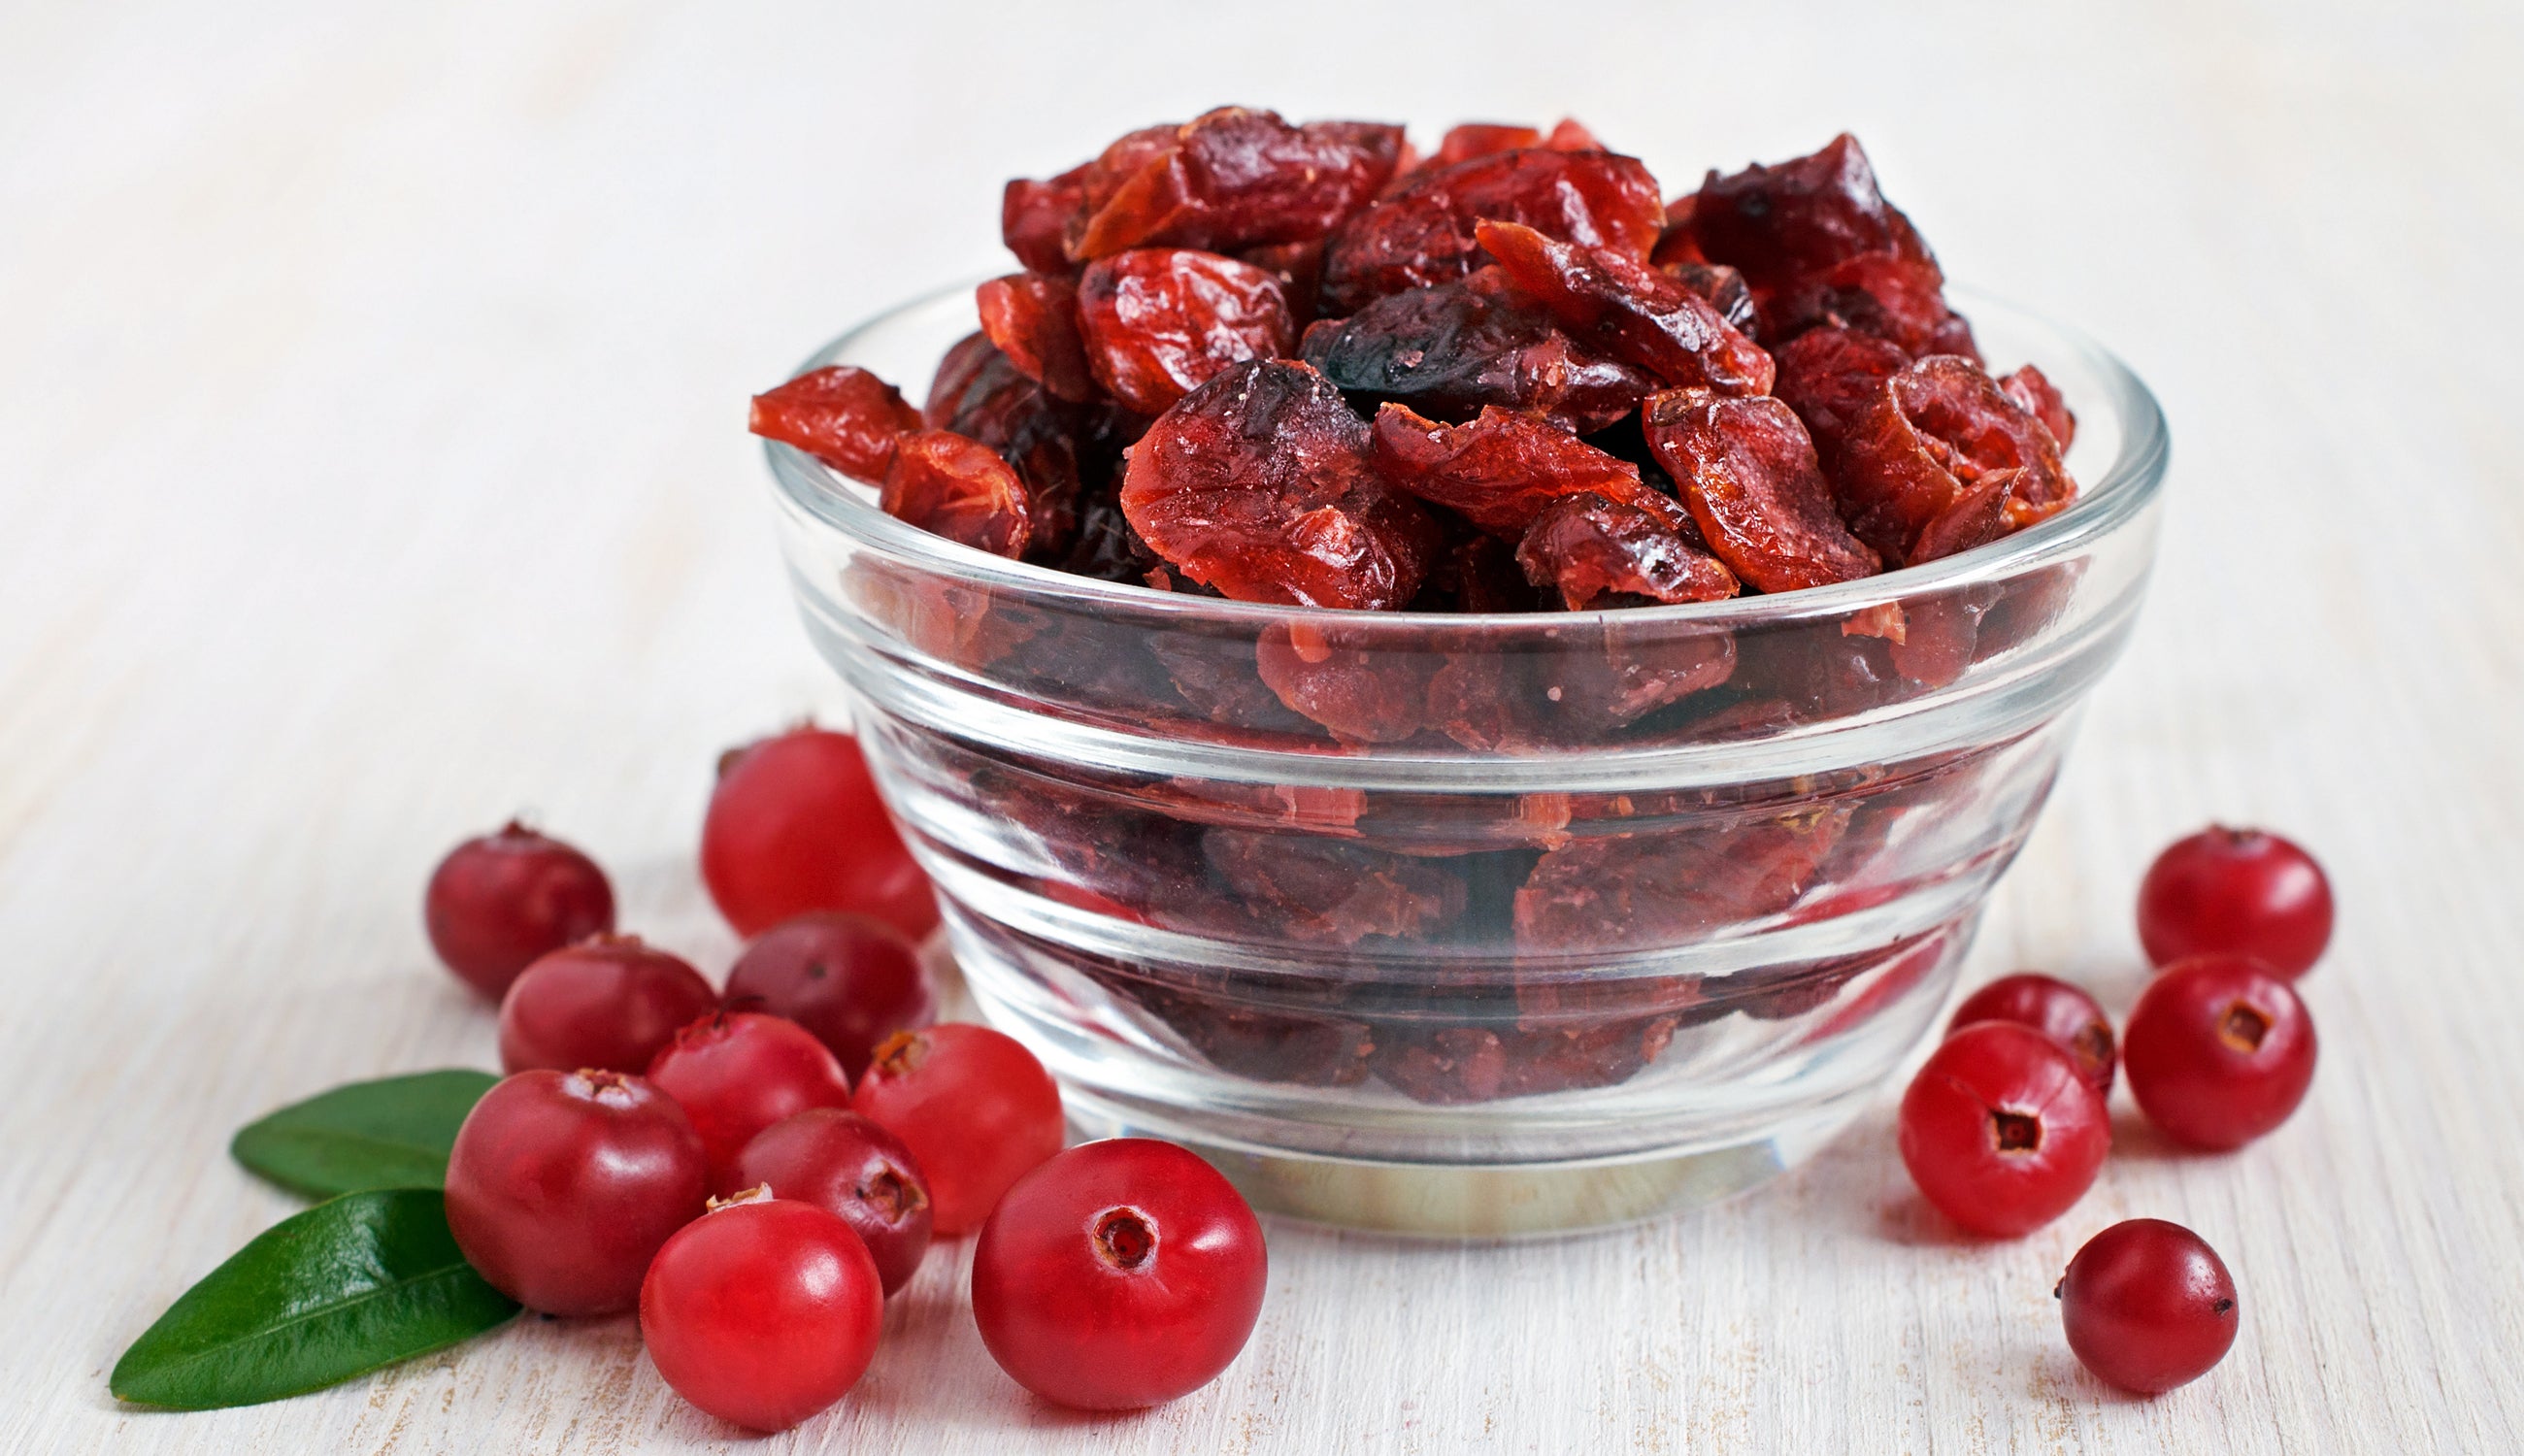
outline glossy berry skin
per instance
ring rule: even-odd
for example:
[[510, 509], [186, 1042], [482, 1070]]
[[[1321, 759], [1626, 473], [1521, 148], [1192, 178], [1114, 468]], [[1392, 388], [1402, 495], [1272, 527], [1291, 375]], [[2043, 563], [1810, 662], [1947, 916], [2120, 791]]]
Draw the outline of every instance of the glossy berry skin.
[[849, 1107], [850, 1086], [835, 1058], [809, 1033], [783, 1018], [752, 1012], [715, 1012], [680, 1029], [650, 1064], [648, 1079], [685, 1109], [701, 1138], [714, 1189], [725, 1189], [738, 1153], [757, 1133], [810, 1107]]
[[2236, 1289], [2228, 1270], [2210, 1246], [2188, 1229], [2159, 1219], [2136, 1219], [2112, 1225], [2079, 1249], [2056, 1288], [2068, 1343], [2081, 1362], [2102, 1380], [2132, 1392], [2155, 1394], [2190, 1383], [2217, 1364], [2231, 1347], [2241, 1324]]
[[500, 1007], [500, 1051], [504, 1070], [598, 1068], [641, 1075], [678, 1029], [717, 1008], [719, 996], [687, 961], [629, 937], [605, 936], [551, 952], [535, 961], [510, 987]]
[[853, 1096], [852, 1107], [895, 1133], [909, 1149], [929, 1181], [935, 1234], [952, 1238], [979, 1227], [1009, 1186], [1062, 1149], [1064, 1123], [1057, 1087], [1036, 1058], [1014, 1040], [983, 1026], [951, 1023], [896, 1035], [881, 1047]]
[[2223, 952], [2257, 956], [2284, 977], [2297, 978], [2318, 961], [2334, 927], [2334, 900], [2326, 875], [2308, 852], [2284, 838], [2261, 831], [2212, 827], [2167, 847], [2149, 869], [2138, 895], [2138, 930], [2150, 962], [2159, 966], [2199, 954]]
[[2043, 1033], [2072, 1055], [2084, 1077], [2098, 1093], [2109, 1096], [2118, 1058], [2112, 1029], [2101, 1006], [2082, 989], [2038, 973], [2020, 972], [1989, 983], [1960, 1004], [1950, 1024], [1948, 1034], [1976, 1022], [1996, 1020], [2024, 1025]]
[[794, 1427], [840, 1400], [864, 1373], [878, 1342], [883, 1317], [878, 1274], [859, 1238], [839, 1217], [808, 1202], [766, 1197], [722, 1203], [682, 1230], [658, 1251], [639, 1293], [643, 1344], [670, 1386], [704, 1412], [754, 1431], [775, 1432]]
[[913, 861], [888, 814], [854, 738], [805, 726], [737, 751], [724, 757], [703, 829], [702, 869], [714, 902], [739, 934], [750, 938], [805, 911], [830, 909], [863, 913], [885, 921], [917, 942], [938, 925], [938, 910], [927, 878]]
[[897, 1292], [915, 1273], [932, 1238], [932, 1210], [926, 1181], [916, 1161], [898, 1138], [870, 1119], [845, 1109], [818, 1107], [797, 1113], [761, 1131], [745, 1144], [726, 1182], [736, 1189], [767, 1186], [777, 1197], [813, 1203], [841, 1217], [860, 1238], [873, 1260], [886, 1296]]
[[1986, 1021], [1959, 1029], [1930, 1055], [1903, 1097], [1899, 1117], [1899, 1146], [1904, 1163], [1926, 1200], [1964, 1228], [1992, 1237], [2016, 1238], [2046, 1225], [2075, 1202], [2093, 1183], [2111, 1143], [2106, 1105], [2068, 1052], [2038, 1031], [2010, 1022]]
[[435, 868], [424, 895], [424, 924], [435, 952], [452, 971], [485, 995], [497, 999], [529, 964], [546, 953], [614, 928], [614, 900], [608, 880], [593, 860], [571, 846], [511, 822], [496, 833], [460, 843]]
[[1203, 1159], [1172, 1143], [1141, 1139], [1117, 1139], [1078, 1145], [1042, 1165], [1012, 1187], [986, 1223], [976, 1248], [972, 1277], [972, 1306], [984, 1342], [1002, 1369], [1033, 1392], [1059, 1404], [1090, 1410], [1137, 1409], [1176, 1398], [1211, 1382], [1233, 1361], [1251, 1335], [1264, 1296], [1268, 1261], [1262, 1230], [1242, 1196]]
[[780, 923], [749, 945], [730, 972], [726, 999], [731, 1008], [759, 1010], [791, 1019], [820, 1039], [853, 1080], [864, 1074], [876, 1045], [897, 1031], [926, 1026], [936, 1019], [936, 997], [915, 945], [892, 926], [862, 915], [818, 910]]
[[702, 1141], [677, 1104], [641, 1078], [610, 1072], [561, 1072], [539, 1068], [510, 1076], [486, 1092], [466, 1117], [452, 1147], [445, 1187], [447, 1219], [461, 1251], [487, 1281], [528, 1307], [555, 1316], [600, 1315], [632, 1308], [652, 1258], [670, 1236], [702, 1213], [706, 1195]]
[[2309, 1014], [2288, 982], [2255, 959], [2238, 955], [2205, 955], [2176, 962], [2164, 968], [2141, 995], [2125, 1027], [2124, 1067], [2133, 1093], [2150, 1122], [2180, 1142], [2204, 1149], [2232, 1149], [2268, 1133], [2286, 1120], [2306, 1095], [2317, 1059], [2317, 1041]]

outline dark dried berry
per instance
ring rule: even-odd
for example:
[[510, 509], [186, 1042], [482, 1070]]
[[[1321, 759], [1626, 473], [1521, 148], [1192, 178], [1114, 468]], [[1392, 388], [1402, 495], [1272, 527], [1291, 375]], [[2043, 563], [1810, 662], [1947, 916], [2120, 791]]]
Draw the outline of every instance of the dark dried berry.
[[1721, 932], [1739, 922], [1785, 911], [1803, 895], [1848, 822], [1847, 808], [1812, 807], [1735, 824], [1696, 825], [1656, 833], [1579, 840], [1545, 853], [1515, 899], [1518, 946], [1529, 952], [1662, 947]]
[[1293, 127], [1272, 112], [1221, 107], [1161, 138], [1135, 132], [1092, 166], [1084, 218], [1068, 249], [1069, 258], [1087, 262], [1138, 247], [1166, 246], [1222, 251], [1319, 238], [1375, 197], [1394, 173], [1402, 149], [1402, 128], [1375, 123], [1328, 121]]
[[991, 447], [947, 430], [923, 430], [903, 436], [884, 483], [880, 504], [889, 514], [953, 541], [1006, 558], [1022, 557], [1031, 539], [1033, 526], [1026, 489], [1015, 470]]
[[1774, 345], [1816, 327], [1843, 327], [1890, 341], [1911, 358], [1933, 354], [1956, 354], [1978, 360], [1977, 350], [1968, 322], [1949, 308], [1942, 294], [1943, 274], [1932, 259], [1887, 251], [1863, 254], [1844, 260], [1822, 273], [1770, 290], [1760, 305], [1761, 335]]
[[1076, 287], [1068, 278], [1028, 272], [991, 280], [978, 286], [975, 300], [984, 332], [1017, 370], [1058, 399], [1084, 403], [1095, 395], [1078, 326]]
[[1298, 940], [1348, 946], [1370, 936], [1425, 936], [1464, 912], [1467, 891], [1463, 880], [1433, 862], [1388, 853], [1348, 842], [1316, 836], [1212, 828], [1203, 837], [1203, 855], [1228, 885], [1272, 925]]
[[1372, 428], [1372, 456], [1385, 481], [1419, 498], [1454, 510], [1484, 531], [1509, 540], [1520, 540], [1543, 510], [1556, 500], [1583, 492], [1632, 507], [1677, 531], [1685, 515], [1675, 500], [1642, 484], [1639, 469], [1549, 424], [1491, 407], [1471, 423], [1447, 426], [1422, 417], [1401, 405], [1387, 404], [1380, 411]]
[[1211, 253], [1186, 249], [1137, 249], [1102, 259], [1088, 267], [1078, 288], [1078, 313], [1093, 376], [1124, 405], [1143, 414], [1157, 414], [1236, 362], [1283, 357], [1292, 351], [1296, 333], [1278, 280], [1264, 269]]
[[1845, 260], [1873, 252], [1925, 259], [1927, 252], [1907, 220], [1884, 200], [1866, 153], [1854, 137], [1844, 132], [1816, 153], [1774, 166], [1754, 165], [1733, 174], [1708, 173], [1691, 212], [1691, 232], [1708, 260], [1738, 267], [1757, 289], [1780, 288], [1824, 272]]
[[1239, 600], [1372, 609], [1399, 607], [1416, 594], [1437, 545], [1436, 529], [1420, 504], [1384, 485], [1369, 460], [1367, 427], [1323, 376], [1299, 363], [1253, 361], [1231, 366], [1163, 414], [1131, 451], [1121, 504], [1141, 537], [1186, 575]]
[[1646, 438], [1714, 553], [1743, 579], [1765, 592], [1787, 591], [1872, 575], [1881, 567], [1877, 557], [1841, 523], [1804, 425], [1787, 406], [1773, 398], [1726, 398], [1702, 390], [1677, 390], [1654, 397], [1643, 409]]
[[1086, 179], [1093, 164], [1086, 164], [1046, 180], [1011, 179], [1003, 190], [1001, 226], [1004, 243], [1028, 270], [1045, 274], [1066, 273], [1074, 267], [1063, 247], [1066, 232], [1085, 205]]
[[1767, 352], [1730, 326], [1710, 303], [1673, 277], [1617, 251], [1562, 242], [1518, 223], [1484, 219], [1477, 224], [1476, 235], [1482, 248], [1497, 260], [1513, 286], [1543, 304], [1566, 328], [1677, 386], [1705, 386], [1727, 394], [1763, 394], [1772, 385], [1773, 364]]
[[1400, 742], [1414, 737], [1427, 721], [1431, 678], [1445, 661], [1439, 655], [1417, 648], [1382, 651], [1362, 644], [1341, 631], [1309, 623], [1287, 623], [1266, 627], [1255, 644], [1258, 675], [1283, 704], [1350, 743]]
[[1690, 546], [1670, 519], [1671, 507], [1658, 512], [1588, 492], [1562, 497], [1536, 515], [1518, 548], [1518, 561], [1534, 584], [1556, 590], [1571, 610], [1636, 601], [1670, 604], [1723, 599], [1737, 594], [1738, 582], [1717, 557]]
[[1803, 419], [1828, 477], [1836, 478], [1841, 470], [1841, 445], [1873, 409], [1887, 381], [1909, 364], [1908, 356], [1896, 345], [1871, 335], [1838, 327], [1823, 327], [1805, 332], [1776, 351], [1777, 375], [1773, 392]]
[[1484, 218], [1528, 225], [1556, 240], [1586, 242], [1645, 262], [1664, 225], [1663, 212], [1653, 177], [1637, 160], [1595, 151], [1567, 152], [1529, 148], [1487, 155], [1423, 172], [1389, 196], [1348, 219], [1331, 236], [1326, 253], [1324, 294], [1331, 311], [1351, 313], [1381, 296], [1465, 277], [1483, 261], [1474, 226]]
[[923, 414], [933, 428], [949, 430], [995, 449], [1014, 466], [1025, 486], [1030, 519], [1027, 551], [1036, 556], [1056, 558], [1072, 547], [1082, 488], [1081, 439], [1096, 435], [1095, 412], [1059, 401], [1024, 373], [985, 336], [977, 334], [956, 345], [943, 364]]
[[1659, 262], [1659, 269], [1710, 304], [1730, 326], [1749, 337], [1756, 331], [1759, 310], [1754, 294], [1739, 270], [1723, 265], [1688, 261]]
[[[2048, 427], [2013, 400], [1975, 363], [1958, 356], [1929, 356], [1892, 375], [1866, 413], [1845, 433], [1835, 484], [1841, 510], [1857, 534], [1897, 561], [1914, 561], [1961, 550], [2043, 518], [2065, 506], [2076, 492]], [[1991, 476], [2012, 471], [1993, 504]]]
[[921, 417], [895, 388], [864, 368], [845, 365], [816, 368], [752, 400], [750, 428], [754, 434], [796, 446], [847, 475], [868, 484], [882, 484], [892, 463], [899, 435], [921, 427]]

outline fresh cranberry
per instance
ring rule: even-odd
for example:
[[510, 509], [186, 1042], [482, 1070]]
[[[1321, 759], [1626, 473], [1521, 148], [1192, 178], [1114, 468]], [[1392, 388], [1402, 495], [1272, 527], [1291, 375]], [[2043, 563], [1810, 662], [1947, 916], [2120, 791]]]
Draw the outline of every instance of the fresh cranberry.
[[1949, 1034], [1979, 1021], [2002, 1021], [2027, 1026], [2043, 1033], [2071, 1054], [2085, 1079], [2101, 1094], [2110, 1095], [2116, 1064], [2115, 1042], [2110, 1021], [2094, 998], [2080, 988], [2038, 973], [2021, 972], [1991, 982], [1961, 1003], [1950, 1025]]
[[878, 1342], [884, 1313], [878, 1273], [860, 1239], [841, 1218], [815, 1204], [758, 1193], [720, 1203], [665, 1241], [638, 1293], [643, 1343], [668, 1384], [704, 1412], [754, 1431], [775, 1432], [795, 1426], [839, 1401], [865, 1372]]
[[460, 1249], [488, 1282], [530, 1308], [553, 1315], [597, 1315], [632, 1308], [651, 1259], [667, 1238], [703, 1211], [705, 1196], [704, 1154], [691, 1122], [672, 1100], [639, 1077], [605, 1071], [571, 1072], [535, 1069], [507, 1078], [483, 1095], [464, 1120], [453, 1144], [445, 1182], [446, 1217]]
[[2150, 1122], [2179, 1141], [2208, 1149], [2233, 1149], [2271, 1131], [2287, 1119], [2303, 1099], [2314, 1072], [2318, 1045], [2309, 1013], [2287, 981], [2251, 956], [2217, 954], [2194, 957], [2169, 965], [2149, 985], [2132, 1011], [2125, 1030], [2124, 1066], [2132, 1092]]
[[2285, 977], [2298, 977], [2314, 964], [2328, 944], [2334, 920], [2333, 895], [2322, 868], [2305, 849], [2283, 838], [2260, 831], [2212, 827], [2175, 843], [2159, 855], [2142, 882], [2138, 903], [2138, 933], [2151, 962], [2159, 966], [2203, 953], [2227, 952], [2257, 956]]
[[2010, 1022], [1988, 1021], [1961, 1028], [1939, 1046], [1922, 1066], [1901, 1101], [1898, 1144], [1905, 1165], [1927, 1201], [1968, 1230], [1996, 1237], [2018, 1237], [2050, 1222], [2081, 1197], [2096, 1177], [2111, 1142], [2106, 1107], [2071, 1054], [2038, 1031]]
[[880, 1046], [851, 1102], [854, 1108], [896, 1134], [912, 1153], [928, 1181], [936, 1234], [953, 1237], [978, 1227], [1010, 1185], [1061, 1150], [1065, 1129], [1057, 1087], [1034, 1056], [1013, 1039], [979, 1025], [952, 1023], [898, 1034]]
[[2208, 1242], [2179, 1224], [2137, 1218], [2114, 1225], [2094, 1237], [2075, 1255], [2056, 1288], [2070, 1348], [2091, 1372], [2118, 1387], [2152, 1395], [2189, 1383], [2218, 1364], [2233, 1343], [2240, 1324], [2236, 1288], [2227, 1269]]
[[742, 1148], [729, 1181], [736, 1189], [768, 1186], [777, 1197], [811, 1202], [838, 1215], [860, 1236], [876, 1265], [887, 1296], [898, 1290], [916, 1270], [932, 1237], [932, 1212], [926, 1182], [915, 1159], [895, 1136], [865, 1116], [839, 1108], [817, 1107], [799, 1112], [758, 1133]]
[[504, 1070], [597, 1068], [642, 1074], [678, 1029], [715, 1009], [719, 999], [700, 973], [681, 958], [647, 946], [636, 937], [604, 936], [539, 957], [510, 988], [500, 1012], [500, 1050]]
[[864, 1073], [877, 1044], [895, 1032], [929, 1025], [935, 1018], [935, 996], [915, 945], [889, 925], [862, 915], [820, 910], [794, 918], [770, 929], [747, 947], [730, 972], [726, 1000], [733, 1007], [761, 1010], [792, 1019], [821, 1040], [854, 1081]]
[[849, 1083], [832, 1054], [809, 1033], [783, 1018], [752, 1012], [712, 1013], [680, 1029], [650, 1064], [649, 1079], [686, 1110], [701, 1137], [714, 1188], [724, 1189], [738, 1154], [756, 1134], [788, 1117], [811, 1107], [849, 1107], [851, 1099]]
[[1244, 1347], [1258, 1317], [1265, 1291], [1267, 1257], [1262, 1229], [1243, 1197], [1207, 1162], [1182, 1147], [1155, 1140], [1116, 1139], [1075, 1146], [1038, 1167], [1009, 1189], [984, 1227], [974, 1254], [972, 1307], [985, 1344], [1002, 1369], [1036, 1394], [1064, 1405], [1094, 1410], [1136, 1409], [1177, 1398], [1213, 1381]]
[[864, 912], [919, 941], [938, 925], [938, 911], [928, 880], [913, 860], [890, 818], [854, 738], [807, 726], [723, 755], [703, 833], [702, 865], [708, 892], [738, 933], [751, 937], [802, 912], [825, 909]]
[[497, 999], [532, 961], [551, 951], [614, 928], [614, 904], [610, 885], [597, 863], [569, 845], [511, 822], [496, 833], [466, 841], [450, 851], [432, 873], [424, 898], [424, 924], [435, 951], [450, 969], [486, 995]]

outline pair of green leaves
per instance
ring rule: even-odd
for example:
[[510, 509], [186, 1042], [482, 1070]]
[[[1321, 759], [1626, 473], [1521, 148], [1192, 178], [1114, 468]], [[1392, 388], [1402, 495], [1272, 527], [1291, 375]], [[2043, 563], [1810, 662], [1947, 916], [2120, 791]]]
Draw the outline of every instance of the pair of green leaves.
[[448, 1229], [441, 1189], [455, 1134], [472, 1105], [498, 1079], [476, 1071], [438, 1071], [347, 1086], [280, 1110], [240, 1131], [231, 1151], [244, 1166], [292, 1190], [328, 1199], [269, 1229], [191, 1288], [125, 1351], [109, 1380], [113, 1394], [133, 1402], [186, 1410], [249, 1404], [313, 1390], [461, 1340], [506, 1323], [519, 1308], [467, 1265]]

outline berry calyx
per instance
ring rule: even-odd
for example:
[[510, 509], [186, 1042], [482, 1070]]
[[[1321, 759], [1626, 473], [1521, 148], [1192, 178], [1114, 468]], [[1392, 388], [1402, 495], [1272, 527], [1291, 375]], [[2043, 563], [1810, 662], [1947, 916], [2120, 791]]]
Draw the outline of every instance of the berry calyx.
[[2206, 1149], [2232, 1149], [2274, 1130], [2294, 1112], [2309, 1087], [2319, 1049], [2310, 1014], [2287, 981], [2254, 958], [2219, 953], [2189, 958], [2165, 967], [2143, 993], [2125, 1027], [2124, 1067], [2133, 1093], [2150, 1122], [2180, 1142]]
[[2138, 1219], [2115, 1224], [2094, 1237], [2077, 1252], [2056, 1288], [2067, 1340], [2080, 1361], [2097, 1376], [2121, 1388], [2150, 1395], [2188, 1383], [2215, 1366], [2231, 1347], [2240, 1326], [2237, 1292], [2231, 1275], [2212, 1248], [2190, 1230], [2163, 1220]]
[[986, 1346], [1009, 1376], [1047, 1400], [1087, 1410], [1135, 1409], [1176, 1398], [1214, 1380], [1242, 1350], [1258, 1318], [1266, 1285], [1267, 1253], [1261, 1228], [1241, 1195], [1206, 1162], [1184, 1148], [1155, 1140], [1118, 1139], [1082, 1144], [1047, 1161], [1015, 1183], [989, 1217], [976, 1247], [972, 1280], [973, 1310]]
[[648, 1270], [638, 1296], [643, 1342], [661, 1375], [678, 1393], [710, 1415], [761, 1432], [787, 1430], [839, 1401], [864, 1373], [878, 1343], [883, 1318], [880, 1279], [865, 1247], [845, 1221], [822, 1207], [758, 1191], [720, 1202], [666, 1241]]
[[599, 1068], [640, 1075], [680, 1028], [716, 1008], [719, 998], [700, 973], [681, 958], [648, 946], [634, 936], [595, 937], [540, 957], [510, 985], [500, 1011], [500, 1050], [504, 1070]]
[[498, 999], [529, 964], [543, 954], [614, 928], [614, 900], [609, 883], [597, 863], [573, 847], [512, 821], [495, 833], [461, 843], [442, 859], [430, 878], [424, 897], [424, 924], [435, 952], [452, 971], [485, 995]]
[[2079, 988], [2038, 973], [2020, 972], [1989, 983], [1961, 1003], [1950, 1023], [1948, 1035], [1978, 1021], [2003, 1021], [2027, 1026], [2047, 1036], [2074, 1057], [2083, 1076], [2100, 1094], [2109, 1095], [2118, 1059], [2111, 1026], [2096, 999]]
[[928, 1025], [936, 1016], [936, 998], [917, 947], [900, 931], [868, 916], [816, 910], [777, 924], [749, 945], [729, 973], [726, 1000], [731, 1008], [759, 1010], [791, 1019], [820, 1039], [853, 1081], [864, 1073], [876, 1045], [897, 1031]]
[[781, 1018], [754, 1012], [714, 1012], [680, 1029], [650, 1064], [649, 1079], [689, 1114], [706, 1154], [712, 1190], [726, 1193], [745, 1185], [733, 1181], [735, 1160], [747, 1142], [769, 1126], [810, 1107], [848, 1107], [850, 1100], [849, 1084], [830, 1052], [806, 1031]]
[[2199, 954], [2229, 953], [2256, 956], [2283, 977], [2299, 977], [2316, 962], [2327, 946], [2334, 922], [2334, 901], [2328, 879], [2314, 857], [2294, 843], [2264, 831], [2214, 826], [2170, 845], [2153, 863], [2140, 886], [2137, 919], [2141, 942], [2152, 963], [2160, 966]]
[[2069, 1053], [2038, 1031], [2010, 1022], [1985, 1021], [1957, 1030], [1924, 1063], [1903, 1098], [1899, 1115], [1899, 1147], [1905, 1165], [1926, 1200], [1966, 1229], [1994, 1237], [2016, 1238], [2048, 1223], [2074, 1203], [2093, 1183], [2111, 1143], [2106, 1105]]
[[917, 942], [939, 924], [934, 894], [892, 822], [855, 739], [808, 725], [723, 755], [702, 834], [702, 869], [712, 898], [736, 931], [750, 938], [807, 910], [861, 912], [890, 924]]
[[896, 1035], [879, 1047], [851, 1101], [853, 1108], [898, 1136], [927, 1177], [936, 1235], [948, 1238], [978, 1228], [1010, 1185], [1061, 1150], [1064, 1123], [1057, 1087], [1036, 1058], [1014, 1040], [983, 1026], [951, 1023]]
[[813, 1203], [841, 1217], [863, 1240], [878, 1271], [885, 1294], [892, 1295], [914, 1274], [932, 1238], [932, 1207], [926, 1180], [916, 1160], [898, 1138], [870, 1119], [846, 1109], [820, 1107], [799, 1112], [758, 1133], [741, 1149], [729, 1181], [737, 1187], [769, 1186], [778, 1196]]

